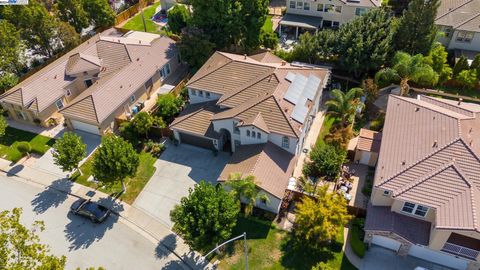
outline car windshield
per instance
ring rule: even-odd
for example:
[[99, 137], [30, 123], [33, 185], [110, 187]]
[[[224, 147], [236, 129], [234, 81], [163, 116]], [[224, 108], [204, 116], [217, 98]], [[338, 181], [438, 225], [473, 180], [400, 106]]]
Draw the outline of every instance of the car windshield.
[[87, 211], [93, 214], [95, 217], [100, 218], [105, 215], [105, 213], [109, 210], [104, 207], [92, 202], [87, 202], [83, 207], [82, 206], [83, 210]]

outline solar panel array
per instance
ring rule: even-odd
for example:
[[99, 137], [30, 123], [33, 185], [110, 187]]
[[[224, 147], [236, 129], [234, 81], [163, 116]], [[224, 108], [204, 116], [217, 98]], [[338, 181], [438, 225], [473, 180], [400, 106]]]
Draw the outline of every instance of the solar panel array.
[[292, 73], [289, 72], [286, 77], [293, 78], [293, 79], [284, 97], [284, 99], [294, 104], [295, 106], [291, 116], [293, 119], [303, 124], [308, 113], [307, 100], [313, 101], [318, 90], [321, 80], [317, 77], [311, 74], [308, 78], [300, 74], [294, 74], [294, 76], [290, 75]]

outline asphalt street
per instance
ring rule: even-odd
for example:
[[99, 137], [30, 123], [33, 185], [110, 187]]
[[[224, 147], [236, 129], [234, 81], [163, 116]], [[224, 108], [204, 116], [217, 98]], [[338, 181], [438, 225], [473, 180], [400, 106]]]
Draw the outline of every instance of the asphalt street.
[[0, 210], [9, 210], [19, 206], [23, 209], [22, 222], [28, 227], [35, 220], [43, 220], [47, 229], [40, 234], [42, 242], [49, 245], [52, 253], [56, 255], [65, 255], [67, 259], [67, 269], [71, 269], [104, 266], [107, 270], [120, 269], [182, 269], [180, 260], [165, 249], [127, 225], [116, 216], [112, 215], [103, 224], [93, 224], [88, 220], [69, 213], [69, 208], [76, 198], [54, 190], [48, 189], [29, 183], [16, 180], [12, 177], [8, 177], [2, 174], [0, 178]]

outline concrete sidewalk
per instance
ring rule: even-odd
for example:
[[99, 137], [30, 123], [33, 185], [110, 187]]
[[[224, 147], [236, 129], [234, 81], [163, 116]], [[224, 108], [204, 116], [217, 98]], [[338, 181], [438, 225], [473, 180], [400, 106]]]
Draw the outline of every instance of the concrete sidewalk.
[[154, 218], [138, 209], [128, 204], [114, 200], [106, 194], [99, 191], [76, 183], [71, 181], [66, 177], [61, 177], [58, 175], [51, 174], [43, 170], [39, 170], [26, 165], [13, 163], [4, 159], [0, 159], [0, 171], [3, 171], [8, 177], [16, 176], [24, 180], [35, 183], [49, 189], [53, 189], [81, 198], [89, 198], [111, 209], [122, 218], [121, 221], [132, 226], [129, 227], [145, 234], [152, 238], [165, 248], [171, 252], [185, 263], [185, 269], [214, 269], [213, 265], [200, 261], [201, 255], [195, 251], [191, 251], [181, 238], [160, 222]]

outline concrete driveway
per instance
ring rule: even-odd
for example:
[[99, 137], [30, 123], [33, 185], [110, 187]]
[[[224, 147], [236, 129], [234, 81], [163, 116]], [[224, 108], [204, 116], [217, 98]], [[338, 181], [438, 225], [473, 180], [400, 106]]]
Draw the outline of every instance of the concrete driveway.
[[200, 148], [185, 144], [175, 146], [171, 144], [167, 144], [167, 148], [155, 164], [156, 169], [155, 173], [146, 186], [135, 201], [133, 205], [148, 213], [169, 227], [172, 226], [169, 215], [174, 206], [179, 203], [181, 198], [188, 195], [188, 189], [202, 180], [215, 184], [221, 172], [230, 158], [230, 154], [221, 151], [215, 158], [211, 150]]
[[89, 220], [69, 213], [69, 207], [77, 198], [73, 197], [50, 188], [44, 188], [29, 182], [23, 181], [14, 176], [8, 177], [0, 174], [0, 210], [10, 210], [16, 207], [21, 207], [23, 211], [21, 222], [29, 228], [34, 220], [43, 220], [47, 229], [39, 234], [42, 242], [49, 245], [52, 253], [58, 256], [65, 255], [67, 259], [66, 269], [83, 269], [102, 266], [107, 269], [129, 270], [134, 269], [187, 269], [180, 260], [156, 241], [150, 238], [116, 215], [111, 215], [103, 224], [92, 224]]
[[[67, 173], [62, 171], [61, 168], [54, 164], [53, 157], [51, 151], [47, 151], [44, 155], [34, 161], [33, 160], [31, 164], [27, 164], [31, 167], [42, 170], [60, 176], [64, 177]], [[101, 137], [97, 135], [89, 133], [76, 130], [75, 133], [79, 135], [87, 146], [87, 157], [90, 156], [101, 143]], [[86, 159], [86, 158], [80, 163], [82, 164]]]
[[366, 253], [363, 259], [362, 269], [369, 270], [383, 270], [387, 269], [394, 270], [411, 270], [418, 266], [423, 267], [427, 269], [434, 270], [451, 270], [451, 268], [446, 267], [442, 266], [423, 260], [410, 256], [397, 256], [395, 252], [375, 245], [372, 245]]

